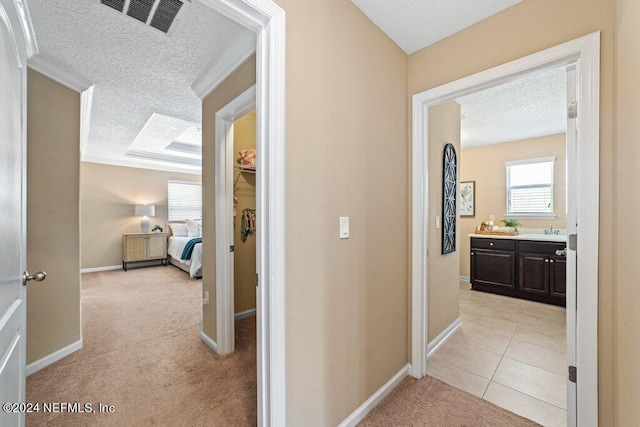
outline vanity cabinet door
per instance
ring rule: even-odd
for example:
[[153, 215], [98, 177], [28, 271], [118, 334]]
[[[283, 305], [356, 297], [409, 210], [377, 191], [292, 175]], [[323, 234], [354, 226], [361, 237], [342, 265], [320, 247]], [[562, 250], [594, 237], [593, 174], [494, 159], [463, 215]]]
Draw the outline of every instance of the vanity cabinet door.
[[494, 251], [472, 248], [471, 253], [471, 280], [473, 285], [482, 285], [505, 289], [515, 289], [515, 252], [505, 251]]
[[546, 295], [549, 295], [549, 280], [550, 264], [549, 256], [545, 254], [529, 253], [519, 252], [519, 258], [518, 289], [524, 292]]
[[566, 258], [561, 256], [552, 256], [550, 260], [550, 270], [551, 287], [550, 291], [552, 296], [565, 297], [566, 295]]

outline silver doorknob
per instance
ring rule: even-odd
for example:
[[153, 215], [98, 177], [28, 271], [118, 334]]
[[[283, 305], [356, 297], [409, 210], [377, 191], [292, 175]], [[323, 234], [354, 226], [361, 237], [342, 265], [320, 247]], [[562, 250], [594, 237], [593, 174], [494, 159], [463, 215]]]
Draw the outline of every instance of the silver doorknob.
[[558, 256], [566, 256], [566, 253], [567, 249], [565, 248], [561, 250], [556, 250], [555, 255]]
[[40, 282], [45, 280], [47, 275], [47, 273], [42, 271], [36, 273], [32, 275], [27, 271], [25, 271], [23, 277], [23, 284], [26, 285], [28, 281], [35, 281]]

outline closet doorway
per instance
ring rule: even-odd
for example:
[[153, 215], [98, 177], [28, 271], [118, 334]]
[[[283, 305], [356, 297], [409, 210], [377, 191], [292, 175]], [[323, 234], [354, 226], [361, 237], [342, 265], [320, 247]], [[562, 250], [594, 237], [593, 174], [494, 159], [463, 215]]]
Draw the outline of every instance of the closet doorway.
[[257, 262], [257, 250], [260, 236], [256, 227], [256, 174], [257, 170], [256, 141], [256, 90], [254, 85], [216, 113], [216, 145], [215, 150], [216, 162], [215, 185], [216, 245], [216, 309], [217, 353], [222, 354], [232, 353], [235, 349], [235, 321], [240, 319], [258, 314], [256, 310], [258, 293], [256, 292]]

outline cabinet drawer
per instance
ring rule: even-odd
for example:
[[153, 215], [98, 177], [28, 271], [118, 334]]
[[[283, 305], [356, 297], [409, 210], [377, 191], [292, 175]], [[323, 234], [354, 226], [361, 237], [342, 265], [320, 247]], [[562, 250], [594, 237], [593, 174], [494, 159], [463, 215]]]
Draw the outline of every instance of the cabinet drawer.
[[564, 249], [567, 245], [564, 243], [538, 242], [528, 241], [519, 241], [519, 251], [523, 252], [532, 253], [551, 254], [555, 254], [555, 251]]
[[471, 238], [471, 247], [473, 248], [498, 250], [515, 251], [516, 246], [516, 242], [514, 240], [502, 239], [476, 238]]

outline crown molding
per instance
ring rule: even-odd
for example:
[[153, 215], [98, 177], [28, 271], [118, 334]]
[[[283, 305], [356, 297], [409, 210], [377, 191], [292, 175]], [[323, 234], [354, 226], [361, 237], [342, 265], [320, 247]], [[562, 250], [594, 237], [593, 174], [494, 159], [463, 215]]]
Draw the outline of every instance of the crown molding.
[[78, 92], [83, 92], [91, 88], [94, 84], [90, 80], [70, 67], [62, 64], [53, 58], [43, 53], [40, 53], [28, 59], [28, 67], [44, 75], [69, 88]]
[[168, 162], [186, 165], [201, 167], [202, 161], [201, 157], [196, 158], [194, 157], [186, 157], [168, 154], [158, 153], [148, 151], [133, 149], [129, 149], [125, 152], [125, 156], [135, 157], [149, 160], [158, 161]]
[[174, 166], [166, 164], [149, 163], [149, 162], [130, 160], [105, 158], [94, 156], [88, 156], [84, 155], [81, 160], [82, 162], [89, 163], [93, 163], [114, 166], [163, 171], [196, 175], [202, 175], [201, 169], [197, 169], [186, 167]]
[[191, 87], [194, 93], [202, 100], [226, 79], [225, 78], [243, 64], [256, 50], [256, 34], [251, 32], [247, 32], [240, 37], [213, 62], [194, 82]]
[[27, 50], [27, 58], [30, 58], [38, 54], [39, 50], [28, 6], [25, 0], [14, 0], [14, 4], [20, 18], [21, 24], [23, 29], [23, 33]]

